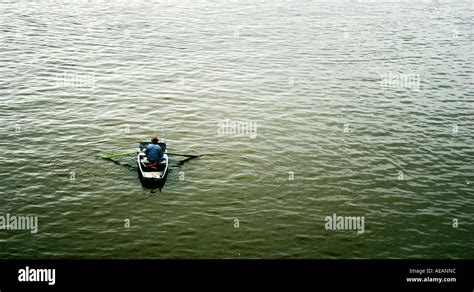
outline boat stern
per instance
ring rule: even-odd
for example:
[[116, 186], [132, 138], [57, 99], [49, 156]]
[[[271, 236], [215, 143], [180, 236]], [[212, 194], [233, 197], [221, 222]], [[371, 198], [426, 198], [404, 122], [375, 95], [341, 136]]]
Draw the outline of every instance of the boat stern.
[[155, 180], [161, 180], [163, 177], [164, 173], [162, 172], [143, 172], [142, 175], [144, 179]]

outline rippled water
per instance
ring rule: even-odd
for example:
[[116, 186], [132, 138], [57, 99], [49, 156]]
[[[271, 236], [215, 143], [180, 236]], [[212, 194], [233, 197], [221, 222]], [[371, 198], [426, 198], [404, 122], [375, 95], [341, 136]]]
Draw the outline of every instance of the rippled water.
[[[473, 258], [474, 167], [473, 84], [473, 2], [463, 1], [415, 1], [403, 3], [284, 1], [189, 1], [134, 1], [130, 3], [107, 1], [1, 1], [0, 6], [0, 215], [38, 215], [39, 231], [35, 235], [25, 230], [0, 230], [0, 258]], [[183, 157], [173, 157], [174, 166], [162, 191], [143, 188], [139, 182], [133, 158], [125, 157], [112, 162], [98, 159], [96, 155], [134, 150], [138, 142], [156, 135], [165, 136], [171, 152], [206, 155], [181, 164]], [[325, 230], [325, 217], [334, 215], [365, 217], [365, 232]], [[247, 123], [256, 126], [256, 137], [217, 132], [226, 119], [231, 123]], [[396, 83], [384, 84], [383, 80], [392, 75], [419, 80], [407, 88]], [[458, 228], [453, 228], [453, 219], [458, 219]]]

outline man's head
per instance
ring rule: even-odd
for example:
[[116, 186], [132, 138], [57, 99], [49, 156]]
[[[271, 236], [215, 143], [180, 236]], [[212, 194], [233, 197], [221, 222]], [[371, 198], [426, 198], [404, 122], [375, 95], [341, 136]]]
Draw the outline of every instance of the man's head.
[[159, 140], [157, 137], [155, 137], [151, 139], [151, 142], [154, 144], [158, 144]]

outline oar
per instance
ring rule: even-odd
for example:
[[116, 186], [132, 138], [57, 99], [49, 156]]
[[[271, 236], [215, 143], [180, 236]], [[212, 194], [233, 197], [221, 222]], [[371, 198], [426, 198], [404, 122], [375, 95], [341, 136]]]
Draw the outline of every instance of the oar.
[[108, 159], [116, 157], [125, 156], [134, 155], [137, 153], [135, 152], [128, 152], [126, 153], [118, 153], [112, 154], [101, 156], [99, 157], [103, 159]]
[[168, 155], [175, 156], [181, 156], [186, 157], [195, 158], [203, 156], [204, 155], [189, 155], [185, 154], [171, 153], [167, 153]]
[[[101, 156], [100, 157], [100, 158], [105, 159], [109, 159], [111, 158], [125, 156], [134, 155], [137, 153], [135, 152], [130, 152], [126, 153], [118, 153]], [[168, 155], [175, 156], [180, 156], [194, 158], [200, 157], [203, 155], [192, 155], [173, 153], [167, 153]]]

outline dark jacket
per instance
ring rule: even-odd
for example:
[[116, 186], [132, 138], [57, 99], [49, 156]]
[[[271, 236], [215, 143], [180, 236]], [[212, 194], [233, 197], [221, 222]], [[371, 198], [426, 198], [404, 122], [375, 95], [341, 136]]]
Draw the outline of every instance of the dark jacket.
[[146, 149], [145, 151], [148, 161], [153, 162], [159, 162], [162, 160], [163, 156], [163, 151], [161, 147], [157, 144], [149, 144]]

